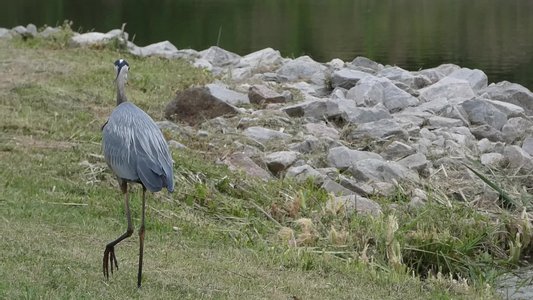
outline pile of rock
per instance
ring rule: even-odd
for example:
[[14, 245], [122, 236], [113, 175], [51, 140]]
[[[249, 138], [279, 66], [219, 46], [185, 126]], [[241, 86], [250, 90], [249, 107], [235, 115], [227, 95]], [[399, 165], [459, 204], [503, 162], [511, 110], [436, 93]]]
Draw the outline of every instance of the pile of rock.
[[0, 26], [0, 38], [11, 38], [16, 36], [20, 36], [24, 38], [28, 38], [39, 37], [47, 38], [61, 31], [60, 27], [55, 28], [48, 26], [39, 31], [38, 31], [37, 27], [33, 24], [29, 24], [26, 26], [19, 25], [11, 29], [1, 28]]
[[[282, 57], [279, 51], [268, 48], [243, 56], [215, 47], [201, 51], [179, 50], [168, 41], [140, 47], [128, 41], [128, 34], [118, 29], [104, 33], [75, 34], [70, 41], [73, 46], [85, 46], [120, 39], [133, 55], [188, 59], [196, 67], [207, 69], [224, 81], [180, 91], [164, 112], [167, 118], [181, 124], [216, 129], [201, 131], [217, 149], [233, 149], [233, 153], [224, 156], [224, 162], [230, 167], [264, 179], [286, 176], [301, 180], [310, 180], [335, 195], [327, 206], [331, 209], [341, 206], [352, 212], [379, 214], [379, 205], [365, 197], [376, 194], [387, 195], [394, 193], [398, 184], [411, 189], [413, 206], [423, 204], [428, 197], [419, 187], [429, 184], [448, 196], [484, 199], [492, 199], [498, 196], [461, 165], [473, 159], [490, 168], [505, 169], [514, 174], [530, 175], [533, 170], [533, 93], [519, 84], [503, 82], [488, 85], [487, 76], [480, 70], [464, 68], [451, 64], [411, 72], [396, 66], [386, 66], [360, 56], [348, 63], [336, 58], [327, 63], [320, 63], [307, 56], [291, 59]], [[57, 29], [46, 29], [40, 32], [31, 24], [26, 27], [19, 26], [9, 30], [0, 28], [0, 37], [23, 36], [47, 36]], [[218, 133], [231, 133], [232, 138], [225, 138]], [[533, 187], [533, 180], [528, 181], [526, 188]], [[166, 128], [181, 128], [162, 123]]]
[[[394, 193], [399, 183], [409, 187], [412, 195], [412, 205], [421, 205], [428, 197], [419, 187], [428, 183], [448, 196], [493, 201], [498, 195], [461, 164], [473, 160], [493, 169], [507, 169], [508, 173], [528, 175], [533, 169], [533, 95], [526, 87], [508, 82], [488, 85], [487, 77], [482, 71], [446, 64], [433, 68], [412, 72], [393, 66], [384, 66], [361, 56], [347, 63], [336, 59], [324, 64], [316, 62], [307, 56], [286, 60], [274, 49], [265, 49], [242, 57], [219, 48], [213, 47], [200, 53], [200, 57], [193, 61], [198, 65], [206, 66], [233, 87], [219, 83], [211, 84], [206, 93], [233, 108], [230, 112], [207, 107], [189, 113], [187, 118], [179, 118], [179, 112], [201, 97], [183, 101], [184, 95], [195, 89], [183, 91], [167, 106], [166, 115], [169, 119], [194, 125], [204, 122], [206, 117], [215, 118], [223, 116], [228, 120], [239, 120], [233, 128], [225, 128], [253, 140], [246, 146], [256, 148], [242, 157], [248, 162], [240, 168], [251, 175], [258, 174], [257, 169], [268, 171], [270, 175], [260, 174], [261, 178], [287, 176], [302, 180], [312, 179], [317, 185], [337, 195], [328, 206], [340, 204], [352, 211], [376, 213], [376, 204], [366, 197], [376, 194], [389, 195]], [[285, 123], [263, 127], [255, 126], [266, 116], [270, 118], [272, 110], [285, 119]], [[247, 95], [250, 102], [260, 104], [251, 109], [246, 100]], [[234, 155], [229, 165], [236, 166]], [[266, 146], [276, 140], [277, 146]]]

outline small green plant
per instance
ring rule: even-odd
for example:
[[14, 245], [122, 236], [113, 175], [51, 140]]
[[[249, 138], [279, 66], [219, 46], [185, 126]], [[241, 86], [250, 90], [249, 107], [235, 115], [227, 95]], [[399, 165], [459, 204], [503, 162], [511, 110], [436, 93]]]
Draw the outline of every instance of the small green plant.
[[494, 182], [490, 180], [485, 176], [484, 175], [473, 168], [465, 164], [463, 165], [471, 171], [485, 183], [493, 189], [498, 192], [500, 199], [502, 202], [502, 206], [505, 208], [516, 208], [517, 204], [515, 200], [510, 197], [507, 192], [504, 191], [499, 185]]

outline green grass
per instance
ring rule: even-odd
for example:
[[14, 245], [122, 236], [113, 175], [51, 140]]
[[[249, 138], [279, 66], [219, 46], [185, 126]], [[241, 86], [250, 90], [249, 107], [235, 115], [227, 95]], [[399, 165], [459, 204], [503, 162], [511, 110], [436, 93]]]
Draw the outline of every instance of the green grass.
[[[156, 119], [162, 119], [164, 107], [177, 90], [211, 81], [212, 76], [181, 61], [156, 58], [139, 59], [109, 47], [86, 49], [65, 47], [69, 34], [67, 29], [52, 40], [0, 40], [0, 129], [0, 278], [0, 297], [7, 299], [105, 298], [190, 299], [208, 298], [225, 299], [412, 299], [494, 298], [492, 290], [484, 285], [492, 282], [490, 276], [475, 277], [495, 269], [500, 249], [505, 255], [505, 234], [485, 217], [465, 205], [455, 204], [451, 209], [434, 202], [416, 211], [408, 209], [402, 193], [393, 199], [377, 199], [385, 208], [383, 217], [373, 218], [323, 210], [329, 195], [309, 183], [300, 184], [286, 180], [275, 180], [268, 183], [253, 180], [214, 163], [218, 153], [205, 152], [207, 142], [195, 137], [186, 142], [196, 149], [173, 151], [177, 183], [175, 194], [148, 194], [143, 289], [136, 289], [138, 239], [136, 235], [120, 244], [116, 249], [120, 269], [106, 282], [102, 274], [102, 257], [105, 244], [126, 230], [122, 195], [100, 155], [100, 127], [115, 106], [112, 62], [119, 57], [127, 58], [131, 66], [127, 90], [129, 98]], [[138, 189], [131, 202], [134, 224], [139, 225], [140, 203]], [[401, 265], [390, 265], [392, 245], [399, 248], [403, 257]], [[436, 275], [440, 271], [468, 279], [468, 286], [444, 276]], [[398, 217], [398, 230], [391, 229], [390, 214]], [[397, 210], [388, 209], [392, 202], [399, 205]]]

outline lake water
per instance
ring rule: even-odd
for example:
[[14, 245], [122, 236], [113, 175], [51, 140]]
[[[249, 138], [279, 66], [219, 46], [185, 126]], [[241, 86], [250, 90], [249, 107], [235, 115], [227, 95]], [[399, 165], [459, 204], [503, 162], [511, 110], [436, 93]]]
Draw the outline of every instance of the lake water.
[[335, 57], [350, 61], [357, 56], [365, 56], [383, 64], [397, 65], [408, 70], [415, 70], [436, 66], [442, 63], [454, 63], [465, 67], [482, 69], [489, 77], [489, 83], [504, 80], [520, 83], [533, 90], [533, 1], [527, 0], [173, 0], [114, 0], [76, 1], [0, 0], [0, 27], [11, 27], [32, 22], [38, 26], [61, 24], [66, 18], [74, 22], [73, 29], [83, 31], [95, 30], [103, 32], [120, 27], [123, 22], [127, 22], [126, 30], [139, 46], [168, 39], [180, 49], [189, 48], [200, 50], [216, 45], [242, 55], [267, 47], [278, 49], [284, 56], [293, 57], [309, 55], [318, 61], [325, 62]]

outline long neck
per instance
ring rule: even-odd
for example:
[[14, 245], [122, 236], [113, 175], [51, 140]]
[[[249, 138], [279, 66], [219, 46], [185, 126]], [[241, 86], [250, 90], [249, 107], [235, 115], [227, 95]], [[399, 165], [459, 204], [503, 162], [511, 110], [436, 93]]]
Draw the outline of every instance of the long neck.
[[117, 90], [117, 106], [122, 103], [128, 101], [128, 100], [125, 93], [125, 80], [121, 73], [119, 75], [116, 80]]

